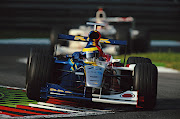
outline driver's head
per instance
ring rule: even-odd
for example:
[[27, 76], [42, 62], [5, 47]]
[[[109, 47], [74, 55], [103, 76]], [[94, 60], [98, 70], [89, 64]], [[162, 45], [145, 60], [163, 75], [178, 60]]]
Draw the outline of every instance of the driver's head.
[[97, 58], [99, 57], [99, 51], [97, 50], [93, 50], [95, 51], [90, 50], [90, 51], [81, 52], [81, 54], [82, 58], [88, 60], [88, 61], [92, 61]]

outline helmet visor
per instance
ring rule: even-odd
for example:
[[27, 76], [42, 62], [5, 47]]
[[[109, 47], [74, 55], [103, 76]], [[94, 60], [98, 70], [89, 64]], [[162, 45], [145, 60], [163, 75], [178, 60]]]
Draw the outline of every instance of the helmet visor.
[[93, 52], [86, 52], [86, 59], [89, 61], [93, 61], [94, 58], [95, 60], [98, 56], [98, 51], [97, 53]]
[[86, 57], [87, 59], [95, 57], [95, 53], [91, 52], [86, 52]]

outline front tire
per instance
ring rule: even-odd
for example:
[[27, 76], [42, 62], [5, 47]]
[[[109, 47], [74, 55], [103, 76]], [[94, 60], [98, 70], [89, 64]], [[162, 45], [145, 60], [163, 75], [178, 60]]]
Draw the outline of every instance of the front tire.
[[29, 55], [27, 58], [26, 71], [26, 85], [29, 79], [29, 73], [28, 72], [30, 71], [30, 67], [32, 60], [32, 56], [34, 56], [38, 54], [43, 54], [53, 56], [53, 55], [50, 50], [49, 48], [45, 48], [39, 47], [41, 48], [31, 48]]
[[156, 104], [157, 90], [157, 83], [158, 77], [157, 68], [154, 64], [146, 63], [137, 63], [135, 67], [134, 74], [133, 89], [137, 91], [138, 91], [138, 95], [137, 108], [152, 109], [154, 108]]
[[37, 53], [38, 54], [34, 54], [31, 58], [31, 60], [28, 72], [27, 73], [27, 77], [28, 79], [26, 85], [26, 89], [27, 97], [30, 99], [38, 101], [46, 101], [47, 99], [47, 97], [43, 98], [41, 96], [41, 91], [40, 93], [41, 88], [46, 86], [47, 81], [51, 78], [51, 72], [53, 57], [49, 55], [45, 55]]

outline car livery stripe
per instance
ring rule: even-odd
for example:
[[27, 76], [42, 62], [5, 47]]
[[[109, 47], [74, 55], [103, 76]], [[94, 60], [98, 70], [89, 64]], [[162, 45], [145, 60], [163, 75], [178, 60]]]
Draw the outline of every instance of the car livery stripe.
[[88, 48], [83, 48], [83, 51], [81, 52], [86, 52], [89, 51], [87, 52], [97, 51], [99, 49], [96, 47], [92, 47]]

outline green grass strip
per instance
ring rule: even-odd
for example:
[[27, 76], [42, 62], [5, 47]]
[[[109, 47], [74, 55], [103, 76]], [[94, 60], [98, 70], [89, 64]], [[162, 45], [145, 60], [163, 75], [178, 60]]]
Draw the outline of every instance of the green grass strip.
[[[128, 54], [126, 57], [126, 62], [128, 58], [129, 57], [133, 56], [138, 57], [144, 57], [149, 58], [153, 61], [151, 62], [157, 66], [162, 66], [170, 68], [176, 69], [180, 71], [180, 53], [168, 52], [150, 52], [148, 53], [138, 53]], [[114, 56], [115, 58], [122, 59], [123, 62], [124, 56], [125, 55], [121, 55], [119, 56]]]
[[28, 106], [29, 104], [30, 103], [37, 104], [37, 102], [33, 100], [28, 99], [26, 95], [26, 93], [21, 90], [13, 90], [1, 87], [0, 88], [0, 106], [16, 107], [16, 105], [23, 105]]

